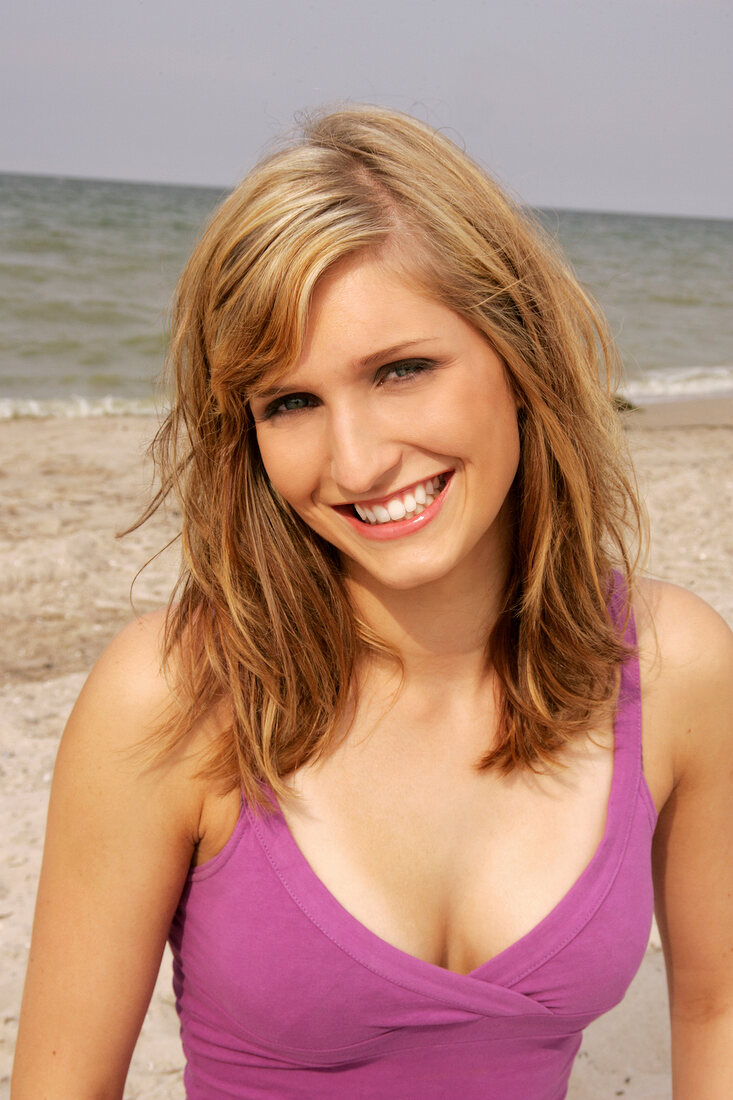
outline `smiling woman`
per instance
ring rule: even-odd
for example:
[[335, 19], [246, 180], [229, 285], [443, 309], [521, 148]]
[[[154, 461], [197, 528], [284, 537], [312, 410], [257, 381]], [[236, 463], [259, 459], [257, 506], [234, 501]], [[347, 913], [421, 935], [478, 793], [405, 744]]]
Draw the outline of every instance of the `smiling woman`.
[[711, 610], [687, 593], [643, 580], [635, 565], [644, 526], [612, 393], [613, 354], [601, 317], [535, 225], [455, 145], [412, 118], [366, 106], [315, 117], [292, 143], [257, 166], [214, 215], [178, 284], [170, 354], [173, 406], [154, 443], [162, 483], [141, 523], [172, 493], [182, 508], [180, 583], [165, 612], [131, 624], [92, 671], [62, 740], [55, 774], [15, 1074], [15, 1096], [119, 1097], [166, 938], [172, 945], [189, 1097], [367, 1097], [561, 1100], [585, 1025], [622, 999], [648, 941], [654, 889], [670, 979], [676, 1099], [729, 1097], [733, 989], [731, 836], [731, 635]]

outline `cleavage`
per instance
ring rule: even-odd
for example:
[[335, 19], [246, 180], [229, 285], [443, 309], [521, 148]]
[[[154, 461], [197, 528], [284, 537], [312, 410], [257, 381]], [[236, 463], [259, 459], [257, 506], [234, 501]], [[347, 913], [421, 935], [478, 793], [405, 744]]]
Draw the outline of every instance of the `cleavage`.
[[300, 795], [280, 807], [293, 839], [316, 876], [352, 918], [382, 940], [416, 958], [459, 973], [469, 973], [531, 932], [564, 898], [592, 860], [603, 836], [613, 769], [613, 752], [587, 743], [575, 749], [566, 768], [541, 777], [518, 771], [508, 776], [461, 767], [431, 768], [401, 776], [387, 769], [371, 776], [327, 763], [300, 774], [294, 786]]

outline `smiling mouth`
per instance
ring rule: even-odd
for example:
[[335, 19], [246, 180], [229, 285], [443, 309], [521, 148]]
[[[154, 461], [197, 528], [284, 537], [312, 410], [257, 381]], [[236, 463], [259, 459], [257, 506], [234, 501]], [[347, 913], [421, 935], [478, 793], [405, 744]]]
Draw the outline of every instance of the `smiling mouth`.
[[386, 525], [411, 519], [419, 515], [433, 503], [446, 486], [454, 471], [450, 470], [423, 481], [416, 483], [407, 489], [377, 501], [362, 502], [339, 507], [339, 510], [347, 510], [353, 517], [370, 526]]

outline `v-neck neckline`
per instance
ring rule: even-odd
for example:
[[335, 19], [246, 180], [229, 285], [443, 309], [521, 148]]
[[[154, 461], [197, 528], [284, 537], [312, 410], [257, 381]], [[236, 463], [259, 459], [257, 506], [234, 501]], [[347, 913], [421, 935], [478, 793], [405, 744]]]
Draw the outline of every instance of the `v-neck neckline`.
[[[641, 776], [639, 678], [638, 662], [632, 658], [622, 667], [613, 733], [614, 760], [603, 835], [589, 862], [563, 896], [533, 928], [479, 966], [465, 974], [447, 969], [402, 950], [373, 932], [340, 903], [311, 867], [296, 841], [273, 794], [273, 811], [262, 815], [246, 807], [252, 825], [269, 862], [288, 894], [313, 924], [346, 953], [371, 970], [396, 983], [437, 996], [473, 1000], [488, 985], [502, 988], [504, 994], [518, 997], [517, 1011], [526, 1011], [526, 997], [512, 992], [510, 987], [561, 951], [588, 922], [605, 896], [623, 857], [636, 803], [635, 795]], [[633, 623], [627, 625], [627, 640], [633, 644]], [[542, 1013], [550, 1011], [532, 1001], [535, 1010]]]

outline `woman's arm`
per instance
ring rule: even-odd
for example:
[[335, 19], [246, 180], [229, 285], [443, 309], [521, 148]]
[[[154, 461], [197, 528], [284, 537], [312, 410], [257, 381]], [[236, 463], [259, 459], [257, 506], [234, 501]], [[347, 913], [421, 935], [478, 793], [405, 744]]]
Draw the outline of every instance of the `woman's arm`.
[[152, 991], [172, 915], [178, 902], [197, 837], [200, 798], [189, 756], [180, 750], [155, 767], [145, 767], [135, 746], [152, 730], [169, 697], [160, 671], [160, 616], [132, 623], [110, 646], [92, 672], [71, 715], [59, 749], [51, 793], [46, 838], [13, 1077], [13, 1100], [81, 1100], [121, 1098], [128, 1066]]
[[670, 747], [673, 787], [660, 815], [654, 843], [654, 868], [657, 916], [665, 952], [670, 996], [674, 1100], [729, 1100], [733, 1095], [733, 636], [726, 625], [708, 606], [690, 593], [664, 585], [657, 597], [654, 618], [657, 640], [657, 670], [650, 673], [653, 721]]

